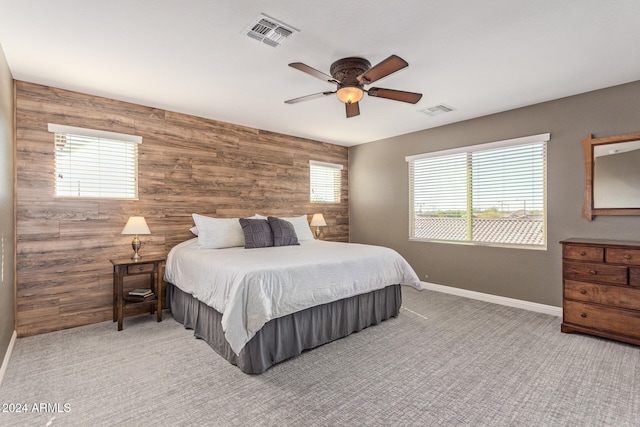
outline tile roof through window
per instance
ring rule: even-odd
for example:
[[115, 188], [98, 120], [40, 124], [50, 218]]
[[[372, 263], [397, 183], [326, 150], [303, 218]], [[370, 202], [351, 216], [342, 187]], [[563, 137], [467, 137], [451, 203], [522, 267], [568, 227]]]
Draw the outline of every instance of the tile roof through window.
[[[473, 219], [473, 238], [474, 242], [491, 243], [498, 243], [532, 245], [544, 245], [544, 225], [542, 219], [535, 217], [529, 218], [511, 218]], [[431, 218], [417, 217], [415, 221], [413, 237], [432, 240], [443, 240], [466, 241], [466, 218]]]

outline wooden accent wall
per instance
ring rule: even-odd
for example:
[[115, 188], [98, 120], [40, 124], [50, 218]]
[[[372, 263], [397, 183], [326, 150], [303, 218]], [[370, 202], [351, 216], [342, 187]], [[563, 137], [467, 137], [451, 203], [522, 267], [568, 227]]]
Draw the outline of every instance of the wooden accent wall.
[[[120, 234], [129, 216], [140, 215], [145, 217], [153, 234], [141, 237], [144, 243], [141, 253], [166, 253], [176, 244], [191, 238], [192, 213], [221, 217], [241, 217], [256, 214], [283, 216], [323, 213], [327, 223], [322, 238], [328, 240], [349, 241], [348, 149], [344, 147], [88, 95], [24, 82], [16, 81], [17, 189], [17, 291], [16, 330], [21, 337], [104, 321], [112, 319], [112, 268], [109, 259], [131, 256], [131, 237]], [[139, 149], [139, 201], [54, 198], [54, 135], [47, 131], [47, 123], [52, 123], [139, 135], [144, 139]], [[309, 204], [309, 159], [343, 164], [341, 204]]]

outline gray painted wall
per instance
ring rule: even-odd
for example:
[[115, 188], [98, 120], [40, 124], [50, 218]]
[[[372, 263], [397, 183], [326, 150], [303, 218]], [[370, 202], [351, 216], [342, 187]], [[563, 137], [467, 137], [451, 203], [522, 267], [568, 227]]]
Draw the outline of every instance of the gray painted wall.
[[[640, 131], [640, 81], [444, 126], [352, 147], [349, 152], [350, 198], [350, 238], [352, 242], [384, 245], [395, 249], [407, 259], [423, 281], [554, 306], [562, 306], [561, 247], [558, 242], [571, 237], [640, 240], [640, 217], [597, 217], [590, 223], [581, 214], [585, 178], [581, 140], [591, 132], [596, 138]], [[408, 240], [408, 172], [404, 156], [543, 133], [552, 133], [548, 147], [548, 186], [547, 235], [548, 247], [546, 251], [418, 242]], [[404, 110], [403, 114], [418, 114], [411, 111]]]
[[14, 110], [13, 80], [1, 46], [0, 47], [0, 358], [4, 358], [14, 330], [14, 214], [14, 128], [13, 124]]

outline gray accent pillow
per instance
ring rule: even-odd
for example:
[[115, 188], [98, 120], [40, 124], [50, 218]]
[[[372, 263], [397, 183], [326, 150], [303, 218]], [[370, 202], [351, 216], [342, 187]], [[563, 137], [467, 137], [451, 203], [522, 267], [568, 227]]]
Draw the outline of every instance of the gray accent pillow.
[[296, 233], [294, 225], [290, 222], [285, 220], [274, 217], [269, 216], [267, 219], [270, 226], [273, 234], [274, 246], [300, 245]]
[[243, 231], [245, 240], [245, 249], [255, 248], [270, 247], [274, 246], [273, 232], [268, 221], [264, 219], [253, 219], [241, 218], [239, 221]]

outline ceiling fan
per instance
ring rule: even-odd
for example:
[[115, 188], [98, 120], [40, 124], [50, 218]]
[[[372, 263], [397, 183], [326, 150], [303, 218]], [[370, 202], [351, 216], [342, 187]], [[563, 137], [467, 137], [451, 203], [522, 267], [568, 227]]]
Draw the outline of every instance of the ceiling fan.
[[423, 94], [375, 87], [367, 89], [363, 87], [408, 66], [406, 61], [394, 54], [372, 67], [369, 61], [363, 58], [353, 57], [344, 58], [334, 62], [330, 68], [331, 76], [300, 62], [290, 63], [289, 66], [299, 70], [329, 83], [336, 84], [338, 88], [334, 91], [327, 91], [288, 100], [284, 103], [292, 104], [334, 94], [346, 105], [346, 117], [350, 118], [360, 114], [359, 103], [365, 92], [370, 96], [416, 104], [421, 98]]

